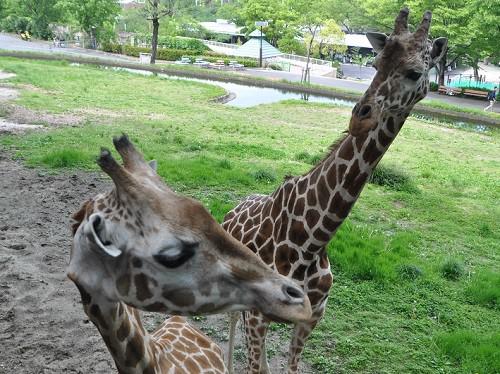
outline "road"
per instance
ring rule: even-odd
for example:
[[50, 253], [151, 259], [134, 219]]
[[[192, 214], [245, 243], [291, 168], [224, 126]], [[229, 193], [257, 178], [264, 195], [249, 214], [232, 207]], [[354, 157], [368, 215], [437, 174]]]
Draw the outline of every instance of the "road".
[[[137, 61], [137, 58], [135, 58], [86, 49], [80, 48], [59, 48], [53, 47], [51, 42], [34, 40], [29, 42], [23, 41], [16, 35], [0, 33], [0, 49], [15, 51], [26, 51], [52, 53], [101, 58], [117, 61]], [[311, 83], [353, 91], [364, 92], [369, 85], [369, 80], [362, 80], [360, 81], [319, 76], [311, 76]], [[462, 107], [472, 109], [483, 109], [489, 103], [483, 100], [446, 96], [431, 92], [426, 98], [429, 99]], [[243, 73], [253, 76], [271, 79], [284, 79], [295, 82], [300, 81], [300, 74], [280, 71], [253, 69], [248, 69]], [[356, 75], [356, 70], [352, 70], [360, 68], [356, 65], [345, 64], [341, 67], [351, 75]], [[362, 68], [362, 76], [369, 79], [373, 73], [373, 69], [369, 68]], [[500, 114], [500, 103], [496, 103], [494, 111]]]

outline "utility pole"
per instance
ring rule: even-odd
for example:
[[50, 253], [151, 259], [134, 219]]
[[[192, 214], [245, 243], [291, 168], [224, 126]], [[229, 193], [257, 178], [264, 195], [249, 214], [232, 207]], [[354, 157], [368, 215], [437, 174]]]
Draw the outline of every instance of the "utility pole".
[[268, 25], [268, 21], [256, 21], [255, 24], [256, 27], [260, 27], [260, 41], [259, 60], [259, 67], [263, 68], [262, 67], [262, 56], [263, 32], [263, 27], [267, 27]]

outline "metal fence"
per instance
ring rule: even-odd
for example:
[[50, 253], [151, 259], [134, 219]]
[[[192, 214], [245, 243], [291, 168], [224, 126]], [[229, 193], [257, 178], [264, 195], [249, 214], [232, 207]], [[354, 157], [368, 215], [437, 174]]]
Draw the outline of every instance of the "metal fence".
[[[307, 61], [307, 57], [291, 54], [286, 54], [286, 53], [280, 56], [280, 57], [288, 60], [304, 62], [305, 64]], [[310, 57], [310, 62], [311, 64], [320, 65], [331, 65], [331, 62], [326, 60], [322, 60]]]
[[[219, 42], [216, 41], [199, 39], [206, 45], [211, 45], [231, 49], [236, 49], [240, 47], [239, 45]], [[307, 62], [307, 57], [297, 55], [285, 53], [276, 57], [292, 61], [299, 61], [305, 63]], [[310, 64], [317, 65], [331, 65], [331, 61], [322, 60], [310, 57]]]
[[206, 45], [212, 45], [227, 48], [232, 49], [236, 49], [240, 46], [239, 45], [226, 43], [218, 42], [217, 41], [198, 39], [200, 40]]

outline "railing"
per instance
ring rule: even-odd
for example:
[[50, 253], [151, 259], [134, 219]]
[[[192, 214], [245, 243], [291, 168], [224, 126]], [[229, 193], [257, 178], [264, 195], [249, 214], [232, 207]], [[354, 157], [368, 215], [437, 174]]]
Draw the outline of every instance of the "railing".
[[207, 40], [199, 39], [206, 45], [212, 45], [226, 48], [233, 49], [237, 49], [239, 46], [240, 45], [225, 43], [209, 40]]
[[[240, 45], [218, 42], [216, 41], [199, 39], [206, 45], [212, 45], [225, 48], [233, 49], [237, 49]], [[306, 63], [307, 61], [307, 57], [291, 54], [285, 53], [277, 57], [278, 58], [295, 61], [300, 61]], [[317, 65], [326, 65], [330, 66], [332, 62], [318, 59], [310, 57], [310, 64]]]
[[[308, 57], [291, 54], [282, 54], [280, 57], [288, 60], [299, 61], [306, 63], [307, 62], [307, 58]], [[310, 57], [310, 64], [321, 65], [331, 65], [331, 62], [326, 60], [322, 60]]]

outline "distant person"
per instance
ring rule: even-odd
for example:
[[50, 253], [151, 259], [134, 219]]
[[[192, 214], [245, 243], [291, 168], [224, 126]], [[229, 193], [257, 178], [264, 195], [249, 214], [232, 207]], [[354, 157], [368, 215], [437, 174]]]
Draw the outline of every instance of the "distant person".
[[488, 92], [487, 99], [489, 101], [489, 105], [485, 108], [484, 107], [484, 111], [488, 111], [489, 110], [493, 111], [493, 106], [496, 100], [497, 87], [495, 86], [493, 90]]

